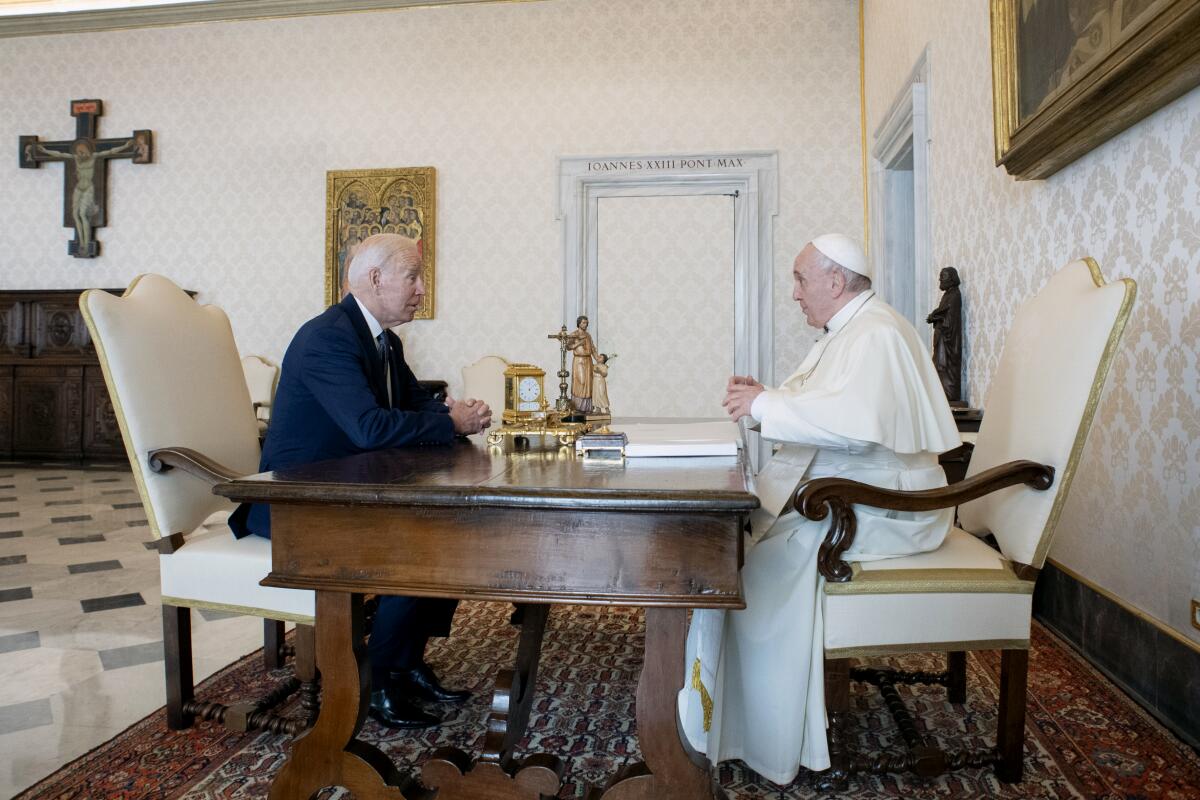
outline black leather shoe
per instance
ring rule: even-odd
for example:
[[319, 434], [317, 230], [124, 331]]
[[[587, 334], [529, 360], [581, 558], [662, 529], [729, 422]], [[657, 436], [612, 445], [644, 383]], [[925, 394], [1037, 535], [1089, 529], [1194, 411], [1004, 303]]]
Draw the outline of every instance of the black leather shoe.
[[371, 691], [368, 715], [382, 725], [394, 729], [418, 729], [430, 727], [440, 724], [441, 719], [418, 708], [412, 704], [398, 691], [391, 689]]
[[466, 701], [472, 694], [468, 691], [459, 691], [447, 689], [440, 684], [436, 676], [428, 665], [422, 664], [415, 668], [390, 674], [392, 687], [407, 695], [433, 702], [446, 703], [460, 703]]

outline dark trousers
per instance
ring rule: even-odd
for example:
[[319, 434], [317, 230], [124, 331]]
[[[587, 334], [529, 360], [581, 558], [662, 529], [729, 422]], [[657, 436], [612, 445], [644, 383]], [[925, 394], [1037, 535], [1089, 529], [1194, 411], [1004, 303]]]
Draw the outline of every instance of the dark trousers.
[[371, 668], [373, 689], [386, 688], [389, 672], [411, 669], [423, 663], [424, 650], [428, 637], [449, 635], [453, 616], [458, 600], [396, 596], [380, 596], [368, 643], [368, 655]]

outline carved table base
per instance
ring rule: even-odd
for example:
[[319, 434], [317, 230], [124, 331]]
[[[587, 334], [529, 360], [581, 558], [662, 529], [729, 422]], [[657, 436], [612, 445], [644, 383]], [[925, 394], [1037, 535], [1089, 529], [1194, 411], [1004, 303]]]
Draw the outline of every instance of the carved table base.
[[[324, 679], [324, 698], [316, 725], [297, 741], [270, 789], [271, 800], [309, 798], [326, 786], [346, 786], [358, 800], [537, 800], [558, 795], [564, 768], [557, 756], [536, 753], [518, 761], [512, 753], [525, 734], [532, 705], [542, 638], [550, 606], [526, 605], [515, 669], [502, 671], [497, 680], [482, 757], [473, 761], [460, 749], [440, 749], [422, 768], [423, 787], [401, 772], [378, 748], [357, 739], [369, 703], [367, 661], [363, 642], [362, 595], [318, 590], [317, 595], [317, 657]], [[604, 789], [592, 789], [588, 800], [725, 800], [725, 793], [711, 781], [708, 760], [687, 750], [677, 724], [676, 697], [683, 685], [687, 611], [680, 608], [646, 608], [646, 654], [636, 696], [637, 729], [644, 760], [617, 773]]]
[[317, 662], [323, 678], [323, 699], [316, 725], [295, 741], [288, 759], [272, 783], [269, 796], [273, 800], [294, 800], [310, 798], [326, 786], [345, 786], [359, 800], [415, 800], [427, 794], [403, 775], [381, 750], [356, 738], [365, 718], [369, 699], [369, 682], [363, 632], [363, 599], [361, 594], [316, 591]]

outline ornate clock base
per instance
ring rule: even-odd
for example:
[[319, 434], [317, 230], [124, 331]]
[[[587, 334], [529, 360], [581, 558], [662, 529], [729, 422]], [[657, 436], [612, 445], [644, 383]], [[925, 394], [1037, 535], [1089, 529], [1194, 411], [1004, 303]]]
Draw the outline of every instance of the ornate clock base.
[[549, 436], [555, 438], [560, 445], [572, 445], [577, 437], [591, 430], [592, 425], [588, 423], [568, 423], [549, 418], [542, 420], [531, 420], [509, 424], [505, 423], [499, 428], [488, 433], [487, 439], [488, 445], [501, 445], [508, 437], [514, 440]]

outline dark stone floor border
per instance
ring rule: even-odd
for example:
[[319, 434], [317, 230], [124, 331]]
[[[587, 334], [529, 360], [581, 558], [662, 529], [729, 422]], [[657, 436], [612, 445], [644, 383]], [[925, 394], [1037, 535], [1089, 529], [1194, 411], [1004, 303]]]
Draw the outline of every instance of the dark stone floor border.
[[1093, 665], [1169, 729], [1192, 747], [1200, 751], [1200, 646], [1108, 595], [1065, 567], [1048, 561], [1039, 576], [1033, 600], [1033, 616], [1079, 651]]

